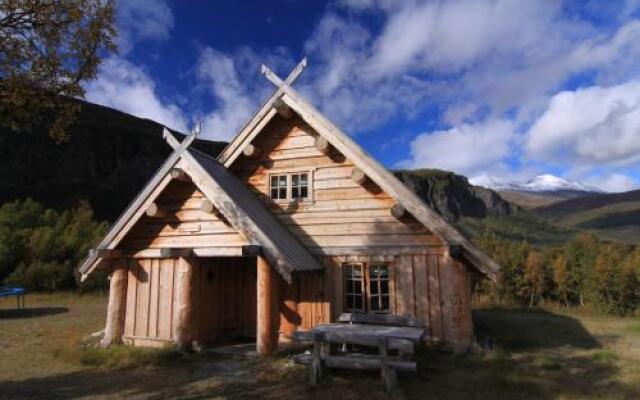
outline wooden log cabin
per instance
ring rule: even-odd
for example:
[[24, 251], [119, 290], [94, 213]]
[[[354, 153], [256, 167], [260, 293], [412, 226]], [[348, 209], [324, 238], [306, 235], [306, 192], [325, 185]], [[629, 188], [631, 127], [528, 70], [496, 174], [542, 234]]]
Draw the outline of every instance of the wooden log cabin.
[[441, 342], [460, 350], [469, 346], [473, 339], [470, 297], [470, 276], [477, 273], [494, 280], [500, 268], [302, 97], [290, 86], [303, 69], [304, 61], [283, 81], [264, 66], [263, 73], [277, 88], [217, 158], [191, 148], [193, 133], [180, 144], [166, 129], [163, 135], [174, 151], [100, 243], [78, 267], [83, 280], [98, 267], [110, 270], [110, 290], [104, 344], [121, 343], [142, 346], [177, 345], [184, 348], [240, 336], [255, 338], [258, 353], [271, 354], [296, 331], [335, 321], [342, 312], [389, 313], [420, 318], [426, 322], [428, 339]]

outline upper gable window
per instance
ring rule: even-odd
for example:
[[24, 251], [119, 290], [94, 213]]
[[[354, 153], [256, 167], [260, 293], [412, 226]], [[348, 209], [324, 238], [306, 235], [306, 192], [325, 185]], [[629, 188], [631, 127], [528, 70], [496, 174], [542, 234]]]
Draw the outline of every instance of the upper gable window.
[[291, 174], [291, 199], [307, 199], [309, 196], [309, 173], [298, 173], [296, 174]]
[[272, 199], [287, 199], [288, 185], [288, 175], [284, 174], [277, 175], [271, 175], [271, 182], [270, 186], [271, 196]]
[[269, 175], [269, 194], [271, 199], [282, 201], [312, 201], [312, 171], [305, 170], [307, 171], [279, 173], [273, 173]]

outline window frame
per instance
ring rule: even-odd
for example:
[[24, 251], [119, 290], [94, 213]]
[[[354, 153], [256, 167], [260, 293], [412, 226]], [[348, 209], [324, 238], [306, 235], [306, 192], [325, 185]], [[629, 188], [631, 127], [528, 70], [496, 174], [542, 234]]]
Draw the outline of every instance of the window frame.
[[[314, 203], [314, 176], [315, 168], [290, 168], [292, 169], [270, 170], [267, 174], [266, 178], [267, 194], [270, 200], [276, 203], [282, 203], [286, 204], [291, 203]], [[287, 183], [286, 198], [282, 199], [275, 199], [271, 197], [271, 176], [281, 176], [286, 174], [287, 178]], [[292, 198], [293, 175], [298, 175], [306, 173], [308, 178], [307, 186], [308, 198]]]
[[[394, 300], [395, 296], [394, 285], [394, 275], [393, 271], [394, 263], [387, 261], [355, 262], [341, 262], [342, 277], [343, 299], [342, 312], [370, 313], [379, 314], [389, 314], [394, 312]], [[347, 267], [355, 266], [357, 265], [361, 267], [362, 303], [362, 309], [348, 308], [348, 297], [354, 294], [348, 291]], [[378, 293], [372, 296], [377, 299], [379, 305], [382, 304], [381, 300], [385, 295], [388, 299], [388, 308], [384, 310], [380, 308], [376, 310], [372, 310], [371, 304], [372, 300], [371, 287], [371, 281], [370, 271], [377, 266], [383, 266], [387, 268], [387, 294], [381, 294], [381, 282], [384, 280], [377, 280], [379, 289]]]

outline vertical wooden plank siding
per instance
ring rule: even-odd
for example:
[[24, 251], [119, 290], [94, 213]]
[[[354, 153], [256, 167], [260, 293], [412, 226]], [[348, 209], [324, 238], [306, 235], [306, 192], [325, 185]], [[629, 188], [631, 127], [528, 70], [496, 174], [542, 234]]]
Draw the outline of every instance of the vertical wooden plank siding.
[[413, 276], [413, 257], [410, 255], [403, 255], [399, 257], [395, 276], [396, 282], [395, 288], [396, 294], [397, 312], [399, 315], [403, 315], [415, 317], [415, 298]]
[[157, 274], [159, 278], [158, 295], [159, 301], [157, 321], [157, 338], [167, 340], [172, 340], [172, 328], [171, 324], [172, 316], [173, 290], [174, 259], [161, 259], [159, 262], [159, 273]]
[[471, 312], [470, 297], [469, 274], [464, 264], [447, 255], [442, 257], [442, 262], [440, 267], [441, 287], [441, 293], [443, 301], [443, 312], [444, 337], [447, 342], [452, 346], [455, 351], [463, 351], [467, 349], [473, 340], [473, 328]]
[[156, 338], [158, 333], [158, 318], [159, 294], [160, 296], [159, 287], [159, 279], [160, 275], [159, 266], [159, 259], [150, 260], [150, 272], [149, 270], [150, 285], [149, 318], [148, 332], [146, 336]]
[[294, 279], [291, 285], [282, 279], [282, 300], [280, 304], [280, 322], [279, 331], [282, 338], [288, 340], [300, 324], [301, 320], [298, 310], [298, 301], [299, 297], [297, 280]]
[[137, 279], [133, 272], [133, 267], [134, 269], [136, 260], [127, 260], [128, 269], [127, 290], [127, 302], [125, 318], [125, 336], [133, 336], [135, 328], [136, 304]]
[[440, 286], [440, 256], [430, 255], [427, 260], [428, 279], [429, 291], [429, 315], [430, 335], [432, 339], [444, 340], [442, 317]]
[[415, 298], [416, 316], [421, 319], [423, 319], [427, 325], [430, 325], [429, 316], [429, 296], [427, 262], [427, 257], [424, 255], [413, 255], [413, 262], [414, 283], [415, 291]]
[[148, 317], [149, 289], [148, 263], [151, 261], [147, 259], [141, 259], [135, 267], [137, 278], [137, 297], [135, 319], [135, 326], [134, 335], [140, 337], [147, 337]]

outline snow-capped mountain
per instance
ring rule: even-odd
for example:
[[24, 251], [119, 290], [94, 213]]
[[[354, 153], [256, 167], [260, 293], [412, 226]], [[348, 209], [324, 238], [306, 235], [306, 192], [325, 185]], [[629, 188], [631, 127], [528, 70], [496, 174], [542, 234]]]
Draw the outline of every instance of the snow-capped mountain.
[[495, 190], [502, 191], [540, 192], [548, 192], [571, 191], [594, 193], [602, 193], [603, 191], [593, 186], [574, 181], [570, 181], [560, 177], [550, 174], [544, 174], [535, 177], [529, 181], [521, 182], [510, 180], [506, 180], [502, 178], [489, 176], [481, 176], [470, 179], [470, 182], [474, 185], [487, 187]]

